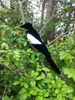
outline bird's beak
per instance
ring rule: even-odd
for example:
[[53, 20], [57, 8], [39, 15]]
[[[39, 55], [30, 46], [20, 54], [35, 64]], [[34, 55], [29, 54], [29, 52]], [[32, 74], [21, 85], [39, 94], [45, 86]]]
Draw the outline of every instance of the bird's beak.
[[20, 28], [24, 28], [24, 25], [21, 25]]

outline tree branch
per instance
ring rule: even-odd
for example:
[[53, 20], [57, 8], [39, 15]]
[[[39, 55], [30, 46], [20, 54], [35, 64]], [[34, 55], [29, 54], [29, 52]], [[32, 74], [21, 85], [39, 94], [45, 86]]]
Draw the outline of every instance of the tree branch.
[[18, 0], [19, 7], [21, 16], [22, 21], [23, 25], [25, 23], [23, 10], [22, 7], [22, 2], [21, 4], [20, 0]]
[[30, 84], [26, 79], [23, 74], [25, 71], [19, 71], [15, 70], [12, 68], [8, 66], [7, 66], [0, 62], [0, 68], [6, 69], [19, 75], [30, 85]]
[[[25, 5], [26, 4], [25, 0], [22, 1], [18, 0], [18, 1], [15, 5], [19, 4], [19, 8], [22, 21], [22, 22], [24, 25], [26, 21], [27, 23], [27, 20], [25, 19], [22, 7], [22, 5], [25, 1]], [[31, 18], [28, 11], [26, 10], [28, 9], [25, 9], [27, 14], [28, 14], [29, 20], [31, 20]]]
[[70, 29], [69, 31], [67, 31], [64, 33], [60, 35], [55, 39], [51, 42], [49, 42], [51, 43], [46, 46], [52, 45], [56, 40], [57, 40], [69, 32], [72, 32], [70, 31], [75, 30], [75, 28]]
[[3, 94], [3, 99], [6, 92], [7, 86], [6, 81], [5, 84], [5, 88]]
[[[41, 63], [42, 68], [45, 68], [45, 66], [42, 60], [40, 60], [40, 65]], [[41, 71], [45, 74], [46, 78], [48, 75], [47, 71], [43, 70]]]
[[[46, 78], [48, 75], [47, 71], [43, 70], [41, 71], [45, 74]], [[44, 64], [45, 63], [41, 62], [42, 67], [45, 68]]]
[[44, 0], [42, 4], [42, 8], [41, 15], [41, 24], [43, 24], [44, 16], [45, 4], [47, 1], [48, 0]]
[[15, 70], [12, 68], [8, 66], [7, 66], [0, 62], [0, 69], [6, 69], [15, 73], [21, 76], [25, 79], [25, 77], [23, 75], [24, 72], [19, 71]]
[[54, 10], [52, 16], [45, 24], [41, 29], [39, 32], [41, 36], [43, 30], [50, 21], [50, 19], [51, 21], [54, 16], [55, 9], [57, 4], [57, 1], [56, 4], [54, 8]]

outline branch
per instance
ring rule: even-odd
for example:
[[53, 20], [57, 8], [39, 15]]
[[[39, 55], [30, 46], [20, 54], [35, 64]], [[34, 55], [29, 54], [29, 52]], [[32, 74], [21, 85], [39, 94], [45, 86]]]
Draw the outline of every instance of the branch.
[[7, 66], [0, 62], [0, 69], [5, 69], [6, 67], [6, 69], [15, 73], [21, 76], [26, 80], [24, 76], [23, 77], [23, 72], [15, 70], [12, 68], [8, 66]]
[[50, 41], [50, 45], [49, 43], [48, 46], [51, 45], [57, 40], [69, 32], [70, 32], [75, 29], [75, 28], [70, 29], [69, 31], [67, 31], [64, 33], [60, 35], [55, 39], [51, 42]]
[[[27, 23], [27, 20], [25, 19], [22, 7], [22, 5], [25, 1], [25, 5], [26, 4], [25, 0], [22, 1], [18, 0], [18, 1], [15, 5], [19, 4], [20, 13], [23, 25], [24, 23], [25, 25], [25, 20]], [[29, 19], [30, 21], [31, 19], [31, 18], [28, 11], [26, 10], [28, 9], [25, 9], [28, 15]]]
[[47, 1], [48, 0], [44, 0], [42, 4], [42, 8], [41, 15], [41, 24], [43, 24], [44, 16], [45, 4]]
[[3, 94], [3, 99], [6, 92], [7, 86], [6, 81], [5, 84], [5, 88]]
[[[42, 70], [42, 71], [45, 75], [47, 78], [48, 74], [47, 71]], [[43, 68], [45, 67], [43, 62], [41, 60], [41, 64]]]
[[25, 23], [23, 10], [22, 7], [22, 2], [21, 4], [20, 0], [18, 0], [19, 7], [22, 20], [23, 25]]
[[[21, 3], [24, 3], [25, 1], [26, 0], [22, 0]], [[16, 5], [18, 4], [17, 2]]]
[[54, 16], [54, 14], [57, 3], [56, 4], [54, 8], [52, 16], [45, 24], [41, 29], [39, 32], [41, 36], [43, 30], [50, 21], [50, 19], [51, 21]]

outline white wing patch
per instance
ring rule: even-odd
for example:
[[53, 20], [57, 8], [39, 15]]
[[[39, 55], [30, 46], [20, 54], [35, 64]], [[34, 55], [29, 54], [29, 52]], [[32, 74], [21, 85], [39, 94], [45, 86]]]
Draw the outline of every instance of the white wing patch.
[[31, 34], [27, 34], [27, 37], [31, 44], [43, 44], [33, 36]]

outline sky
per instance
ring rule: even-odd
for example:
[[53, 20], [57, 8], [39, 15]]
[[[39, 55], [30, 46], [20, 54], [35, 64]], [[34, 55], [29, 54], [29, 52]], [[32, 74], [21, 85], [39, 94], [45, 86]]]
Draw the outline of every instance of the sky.
[[[40, 0], [28, 0], [32, 2], [31, 3], [30, 5], [32, 6], [34, 14], [34, 17], [37, 18], [41, 16], [41, 4]], [[10, 5], [10, 0], [1, 0], [4, 4], [5, 5], [7, 6], [5, 7], [9, 7]], [[0, 10], [2, 8], [0, 5]], [[22, 0], [22, 1], [23, 1], [24, 0]]]
[[5, 5], [7, 6], [5, 7], [9, 7], [10, 6], [10, 2], [9, 1], [11, 0], [1, 0], [4, 4]]
[[37, 18], [41, 16], [41, 4], [40, 0], [29, 0], [32, 2], [31, 5], [33, 8], [34, 16]]

